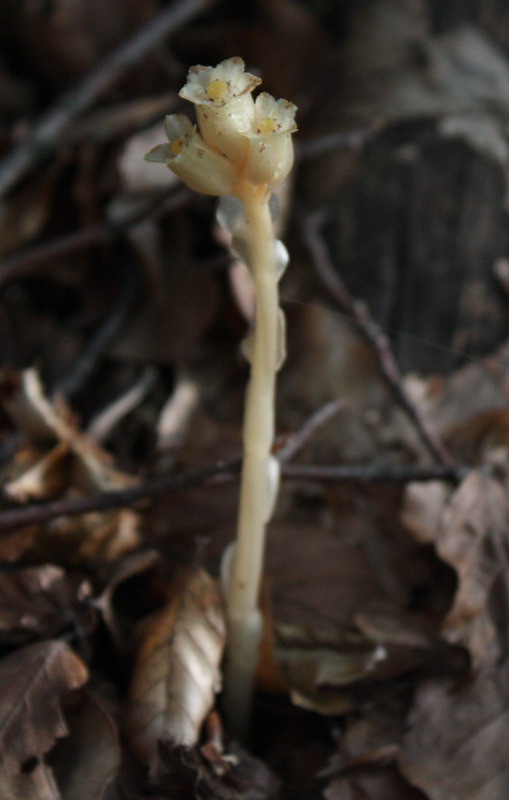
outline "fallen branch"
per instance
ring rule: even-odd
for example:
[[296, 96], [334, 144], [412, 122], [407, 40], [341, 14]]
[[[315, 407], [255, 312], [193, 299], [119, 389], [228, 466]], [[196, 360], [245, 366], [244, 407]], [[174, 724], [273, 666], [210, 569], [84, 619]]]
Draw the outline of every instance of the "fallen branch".
[[62, 137], [67, 128], [83, 112], [92, 106], [94, 102], [126, 75], [128, 71], [174, 31], [189, 21], [209, 5], [212, 0], [182, 0], [173, 3], [155, 17], [129, 40], [104, 59], [76, 88], [64, 94], [39, 120], [33, 127], [28, 137], [21, 142], [0, 164], [0, 196], [9, 191], [34, 166], [42, 159], [55, 152], [60, 146]]
[[326, 217], [321, 211], [305, 217], [304, 230], [306, 242], [313, 259], [317, 274], [329, 294], [341, 311], [351, 317], [359, 333], [373, 348], [378, 358], [381, 373], [399, 403], [415, 426], [425, 446], [436, 462], [452, 468], [453, 462], [445, 447], [435, 435], [406, 390], [404, 385], [388, 339], [370, 314], [366, 304], [352, 297], [332, 262], [321, 231]]
[[137, 208], [130, 213], [126, 213], [123, 219], [108, 220], [94, 224], [27, 249], [0, 261], [0, 285], [10, 280], [21, 278], [34, 273], [48, 262], [62, 257], [71, 255], [84, 249], [113, 242], [122, 232], [153, 214], [156, 218], [172, 211], [182, 206], [192, 196], [187, 188], [180, 188], [163, 197], [151, 198], [141, 209]]
[[282, 478], [291, 481], [315, 481], [319, 483], [337, 483], [352, 482], [365, 484], [378, 483], [395, 483], [402, 484], [415, 481], [423, 481], [446, 480], [457, 482], [461, 481], [468, 474], [468, 467], [460, 465], [448, 465], [436, 464], [427, 466], [415, 465], [383, 464], [353, 465], [317, 465], [295, 464], [282, 467]]
[[11, 509], [0, 513], [0, 531], [8, 531], [31, 525], [39, 525], [61, 516], [74, 516], [94, 511], [104, 511], [133, 505], [152, 496], [204, 484], [208, 480], [220, 475], [239, 473], [241, 458], [225, 462], [218, 462], [190, 472], [178, 475], [164, 476], [143, 482], [137, 486], [119, 490], [114, 490], [81, 497], [68, 498], [37, 504], [27, 505], [21, 508]]
[[308, 418], [297, 432], [290, 437], [288, 442], [277, 451], [277, 457], [282, 464], [289, 461], [304, 447], [315, 432], [318, 429], [343, 410], [345, 406], [342, 400], [334, 400], [325, 404], [319, 408]]
[[[32, 525], [40, 525], [61, 516], [74, 516], [94, 511], [103, 511], [134, 505], [157, 495], [178, 491], [207, 483], [212, 484], [213, 479], [233, 479], [239, 475], [241, 460], [237, 459], [220, 462], [186, 473], [148, 480], [133, 488], [104, 492], [78, 498], [74, 497], [8, 510], [0, 513], [0, 532], [5, 532]], [[281, 478], [288, 481], [324, 483], [338, 483], [353, 482], [366, 484], [373, 483], [405, 483], [413, 481], [447, 480], [458, 482], [467, 474], [468, 468], [461, 466], [433, 465], [429, 466], [397, 465], [325, 466], [304, 464], [286, 465], [282, 466]]]

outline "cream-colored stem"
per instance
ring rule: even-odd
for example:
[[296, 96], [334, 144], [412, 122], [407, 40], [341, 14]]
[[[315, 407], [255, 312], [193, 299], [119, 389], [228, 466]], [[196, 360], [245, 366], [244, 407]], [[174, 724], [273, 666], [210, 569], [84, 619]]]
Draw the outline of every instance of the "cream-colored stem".
[[251, 349], [251, 374], [246, 395], [243, 436], [244, 452], [241, 482], [237, 539], [227, 598], [227, 616], [229, 628], [228, 647], [225, 675], [225, 710], [232, 733], [242, 737], [246, 733], [252, 698], [253, 678], [257, 660], [262, 624], [258, 605], [265, 541], [265, 530], [272, 504], [269, 474], [270, 470], [270, 455], [274, 434], [275, 381], [278, 353], [278, 292], [273, 228], [266, 193], [254, 189], [240, 195], [246, 214], [245, 246], [256, 292], [256, 321]]

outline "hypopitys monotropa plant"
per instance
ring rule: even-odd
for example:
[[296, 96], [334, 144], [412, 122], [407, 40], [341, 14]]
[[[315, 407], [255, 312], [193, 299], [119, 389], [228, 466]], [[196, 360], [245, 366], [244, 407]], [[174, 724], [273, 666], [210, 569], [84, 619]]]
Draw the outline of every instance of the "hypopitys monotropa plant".
[[202, 193], [219, 196], [218, 221], [232, 233], [232, 251], [247, 264], [254, 283], [256, 300], [256, 323], [243, 344], [243, 350], [252, 368], [246, 396], [243, 436], [244, 449], [237, 536], [232, 563], [227, 582], [226, 605], [228, 628], [224, 705], [233, 732], [242, 734], [247, 724], [262, 624], [258, 603], [267, 522], [272, 515], [279, 485], [279, 463], [271, 453], [274, 435], [275, 377], [284, 357], [285, 345], [284, 318], [278, 302], [278, 282], [288, 262], [285, 246], [275, 239], [269, 204], [274, 188], [285, 179], [293, 163], [292, 134], [295, 130], [295, 105], [262, 92], [253, 100], [252, 92], [261, 80], [245, 71], [241, 58], [230, 58], [214, 68], [197, 66], [190, 69], [187, 82], [179, 95], [195, 104], [197, 126], [184, 115], [167, 116], [165, 125], [169, 143], [157, 146], [147, 154], [146, 160], [164, 163], [191, 188]]

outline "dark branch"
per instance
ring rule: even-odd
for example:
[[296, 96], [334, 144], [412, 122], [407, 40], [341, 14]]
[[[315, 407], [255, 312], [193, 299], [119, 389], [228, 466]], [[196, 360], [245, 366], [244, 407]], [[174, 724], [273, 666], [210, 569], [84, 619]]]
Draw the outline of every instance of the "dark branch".
[[[131, 488], [105, 492], [79, 498], [68, 498], [0, 512], [0, 531], [5, 532], [31, 525], [40, 525], [60, 516], [72, 516], [94, 511], [102, 511], [135, 505], [141, 501], [161, 494], [201, 485], [219, 478], [231, 479], [238, 475], [241, 462], [240, 458], [224, 462], [219, 462], [184, 474], [160, 477]], [[412, 481], [449, 480], [457, 482], [467, 474], [467, 468], [460, 466], [431, 465], [427, 467], [404, 465], [330, 466], [308, 465], [282, 465], [282, 478], [291, 481], [327, 483], [355, 482], [360, 483], [404, 483]]]
[[359, 333], [373, 348], [378, 358], [381, 373], [399, 403], [415, 426], [425, 446], [434, 459], [440, 464], [451, 467], [453, 462], [445, 447], [435, 435], [406, 390], [404, 385], [388, 339], [371, 316], [365, 303], [353, 298], [333, 265], [321, 231], [325, 216], [319, 212], [306, 217], [304, 228], [307, 245], [312, 256], [317, 274], [329, 294], [341, 311], [351, 317]]
[[104, 59], [94, 71], [87, 76], [79, 86], [62, 96], [53, 107], [44, 114], [34, 126], [29, 136], [16, 147], [4, 160], [0, 165], [0, 195], [4, 195], [39, 161], [56, 151], [67, 128], [80, 114], [92, 106], [94, 102], [113, 86], [133, 67], [174, 31], [189, 21], [210, 4], [211, 0], [181, 0], [171, 4], [154, 18], [133, 37]]
[[93, 511], [103, 511], [133, 505], [144, 499], [164, 493], [204, 484], [209, 479], [230, 473], [235, 474], [240, 468], [240, 459], [224, 462], [220, 462], [180, 475], [164, 476], [146, 481], [136, 486], [125, 489], [108, 491], [78, 498], [69, 498], [31, 505], [5, 511], [0, 513], [0, 531], [6, 531], [30, 525], [41, 524], [63, 515], [77, 515]]
[[164, 197], [151, 198], [142, 208], [138, 208], [131, 213], [126, 213], [124, 218], [120, 220], [100, 222], [25, 250], [0, 261], [0, 285], [10, 280], [17, 279], [35, 272], [48, 262], [80, 251], [84, 249], [112, 242], [121, 232], [151, 215], [158, 217], [170, 212], [182, 206], [191, 196], [190, 191], [184, 187], [172, 192]]

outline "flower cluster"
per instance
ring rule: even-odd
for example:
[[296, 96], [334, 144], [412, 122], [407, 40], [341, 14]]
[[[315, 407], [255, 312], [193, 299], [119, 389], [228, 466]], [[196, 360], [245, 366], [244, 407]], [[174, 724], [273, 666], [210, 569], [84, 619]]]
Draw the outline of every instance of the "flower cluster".
[[295, 130], [295, 106], [285, 100], [278, 100], [263, 92], [254, 100], [251, 94], [261, 79], [244, 71], [244, 62], [239, 58], [230, 58], [213, 67], [194, 66], [190, 69], [187, 81], [179, 96], [192, 102], [196, 108], [197, 125], [193, 125], [185, 115], [171, 115], [166, 117], [165, 124], [169, 144], [158, 145], [146, 155], [146, 161], [163, 162], [191, 188], [202, 193], [216, 196], [237, 194], [242, 183], [247, 181], [253, 185], [263, 185], [271, 190], [286, 177], [293, 163], [293, 148], [291, 135]]

